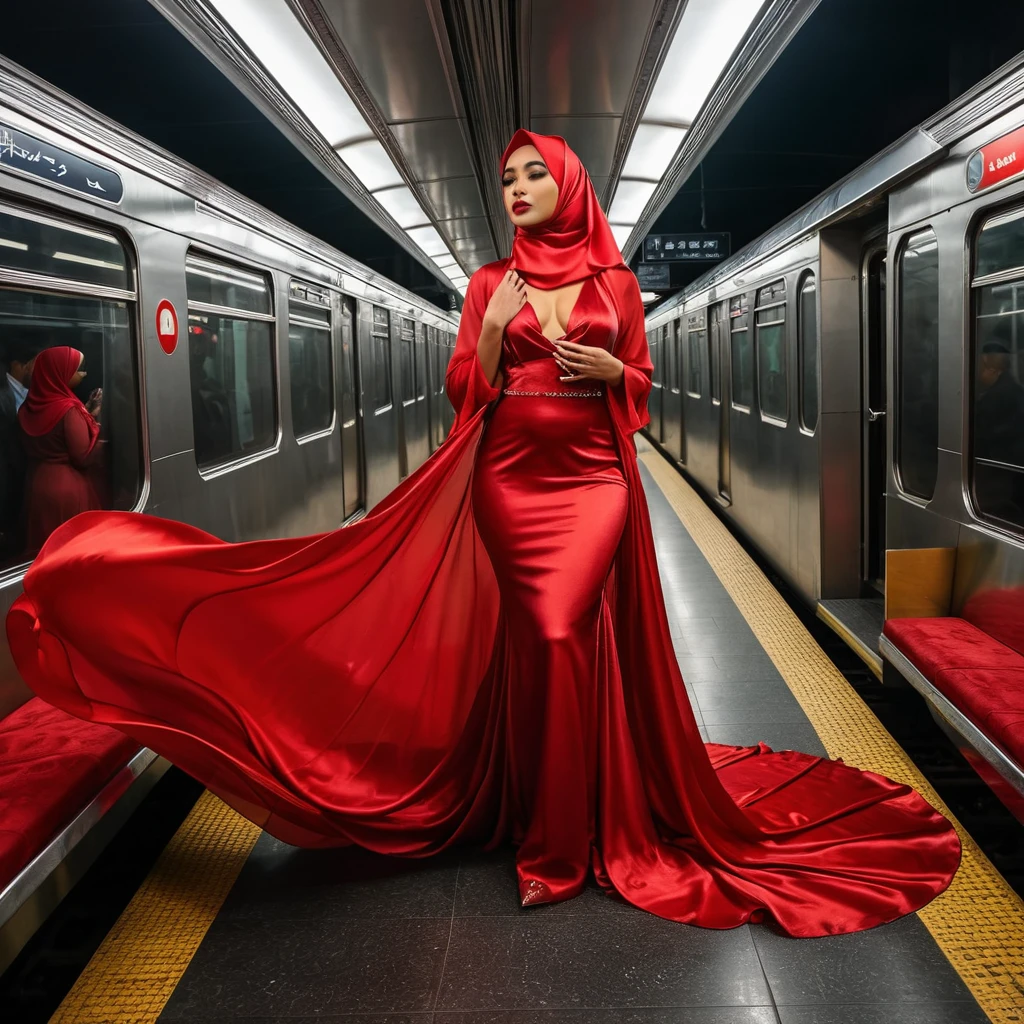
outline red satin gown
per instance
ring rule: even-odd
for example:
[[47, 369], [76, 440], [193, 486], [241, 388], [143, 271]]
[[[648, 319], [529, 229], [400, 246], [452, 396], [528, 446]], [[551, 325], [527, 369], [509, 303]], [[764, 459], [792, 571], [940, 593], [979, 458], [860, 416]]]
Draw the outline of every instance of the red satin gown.
[[[645, 422], [650, 369], [637, 281], [626, 269], [610, 269], [586, 280], [568, 326], [571, 339], [612, 349], [626, 367], [619, 385], [565, 384], [529, 305], [507, 327], [502, 360], [506, 395], [486, 381], [475, 350], [487, 301], [507, 266], [502, 262], [479, 270], [470, 283], [447, 385], [458, 419], [442, 448], [361, 523], [318, 537], [226, 544], [194, 528], [148, 516], [88, 512], [57, 530], [26, 578], [24, 592], [7, 620], [18, 669], [38, 695], [79, 716], [116, 726], [172, 760], [286, 843], [310, 846], [356, 844], [385, 853], [422, 858], [457, 843], [516, 843], [521, 896], [526, 903], [571, 897], [592, 870], [602, 887], [664, 918], [727, 929], [764, 915], [793, 937], [848, 932], [887, 922], [924, 905], [947, 886], [959, 863], [959, 842], [950, 824], [909, 787], [845, 765], [794, 752], [706, 745], [701, 740], [673, 652], [631, 434]], [[602, 389], [605, 396], [536, 394]]]

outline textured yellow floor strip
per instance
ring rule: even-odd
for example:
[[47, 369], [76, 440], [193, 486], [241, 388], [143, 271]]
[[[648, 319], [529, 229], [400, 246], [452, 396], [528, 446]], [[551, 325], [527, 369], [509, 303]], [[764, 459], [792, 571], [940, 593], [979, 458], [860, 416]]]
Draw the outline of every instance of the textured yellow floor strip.
[[949, 890], [918, 913], [927, 928], [994, 1024], [1024, 1021], [1024, 905], [949, 811], [928, 782], [820, 648], [776, 590], [695, 491], [655, 452], [648, 450], [640, 456], [804, 710], [830, 755], [912, 786], [956, 825], [963, 845], [963, 863]]
[[52, 1018], [50, 1024], [154, 1024], [219, 910], [261, 831], [207, 791], [203, 794]]

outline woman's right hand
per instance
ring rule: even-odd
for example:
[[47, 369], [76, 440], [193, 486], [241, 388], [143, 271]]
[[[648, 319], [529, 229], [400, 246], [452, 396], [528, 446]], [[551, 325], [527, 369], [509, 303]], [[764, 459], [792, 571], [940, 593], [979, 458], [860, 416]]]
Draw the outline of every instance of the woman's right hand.
[[500, 281], [490, 299], [484, 315], [484, 323], [502, 331], [523, 306], [527, 299], [526, 284], [518, 275], [514, 269], [510, 269]]
[[96, 388], [90, 395], [85, 408], [94, 419], [98, 419], [102, 408], [102, 399], [103, 395], [102, 388]]

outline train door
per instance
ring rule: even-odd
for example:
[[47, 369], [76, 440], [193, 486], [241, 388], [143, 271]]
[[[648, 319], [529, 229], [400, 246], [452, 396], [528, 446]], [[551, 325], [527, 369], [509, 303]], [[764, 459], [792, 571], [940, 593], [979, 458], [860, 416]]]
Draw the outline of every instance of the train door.
[[730, 417], [729, 330], [729, 321], [724, 303], [717, 303], [710, 308], [709, 355], [712, 414], [716, 421], [718, 465], [718, 495], [726, 501], [731, 501], [730, 464]]
[[681, 373], [681, 359], [679, 322], [675, 320], [672, 324], [666, 325], [667, 335], [664, 345], [665, 371], [662, 392], [663, 414], [663, 444], [667, 452], [678, 462], [682, 459], [682, 441], [683, 401], [680, 387]]
[[385, 307], [366, 304], [359, 307], [358, 377], [360, 384], [363, 450], [365, 462], [365, 500], [368, 507], [372, 507], [389, 493], [400, 481], [399, 461], [400, 435], [393, 384], [392, 337], [391, 312]]
[[649, 430], [652, 437], [660, 443], [663, 439], [663, 349], [664, 328], [657, 328], [649, 338], [649, 342], [652, 365], [652, 386], [649, 399], [649, 411], [650, 421]]
[[408, 459], [408, 472], [415, 471], [429, 456], [429, 421], [427, 403], [428, 384], [427, 380], [425, 327], [421, 324], [405, 321], [403, 325], [403, 338], [405, 331], [405, 323], [412, 323], [413, 339], [411, 345], [411, 400], [403, 407], [406, 433], [406, 447]]
[[399, 470], [401, 479], [405, 479], [416, 466], [410, 450], [415, 444], [414, 408], [416, 399], [415, 392], [414, 364], [415, 323], [411, 318], [399, 317], [397, 340], [397, 392], [401, 399], [397, 405], [399, 412]]
[[885, 553], [886, 450], [886, 392], [886, 249], [879, 244], [866, 250], [862, 262], [862, 431], [862, 577], [871, 586], [884, 591]]
[[339, 320], [339, 357], [341, 439], [342, 453], [344, 518], [347, 519], [365, 508], [363, 459], [360, 433], [355, 336], [355, 317], [351, 299], [342, 296]]

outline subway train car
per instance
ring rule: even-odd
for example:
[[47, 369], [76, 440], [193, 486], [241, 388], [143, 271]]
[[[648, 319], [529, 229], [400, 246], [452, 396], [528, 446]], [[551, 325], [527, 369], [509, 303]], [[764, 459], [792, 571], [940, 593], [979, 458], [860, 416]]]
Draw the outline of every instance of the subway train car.
[[[647, 329], [656, 368], [650, 436], [770, 565], [856, 649], [881, 678], [896, 679], [893, 668], [924, 695], [934, 715], [1008, 806], [1024, 819], [1024, 699], [1024, 260], [1024, 54], [772, 230], [648, 314]], [[975, 632], [941, 665], [896, 648], [910, 621], [931, 646], [967, 628]], [[998, 663], [996, 678], [977, 674]]]
[[[0, 61], [0, 345], [5, 361], [0, 408], [0, 615], [11, 607], [40, 535], [41, 512], [25, 495], [27, 472], [14, 420], [18, 378], [35, 351], [66, 344], [85, 353], [83, 400], [100, 385], [103, 463], [86, 467], [105, 506], [183, 520], [230, 541], [318, 533], [358, 519], [441, 445], [453, 418], [443, 385], [458, 320], [388, 281], [7, 62]], [[0, 652], [0, 972], [5, 968], [167, 764], [106, 728], [78, 722], [34, 699], [18, 678], [5, 642]]]

